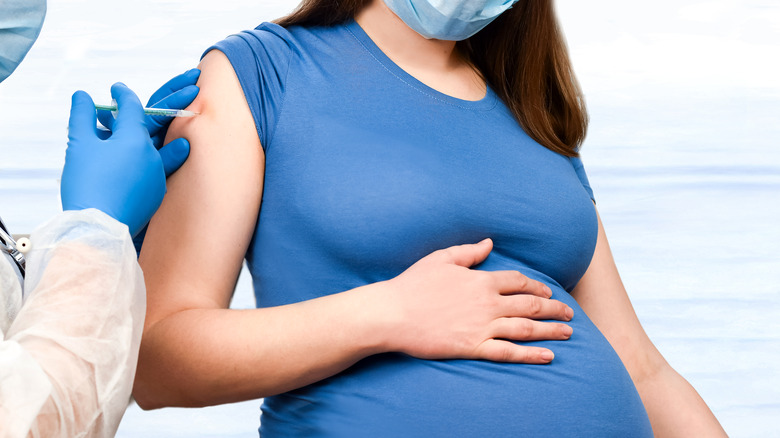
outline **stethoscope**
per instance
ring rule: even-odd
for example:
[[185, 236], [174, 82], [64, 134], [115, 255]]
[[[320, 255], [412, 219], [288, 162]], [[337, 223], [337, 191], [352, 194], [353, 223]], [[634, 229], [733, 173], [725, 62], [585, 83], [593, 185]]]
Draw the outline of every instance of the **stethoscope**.
[[22, 278], [24, 278], [25, 274], [26, 261], [24, 254], [29, 250], [31, 245], [29, 239], [25, 238], [21, 238], [17, 241], [9, 234], [5, 225], [0, 216], [0, 252], [8, 254], [15, 264]]

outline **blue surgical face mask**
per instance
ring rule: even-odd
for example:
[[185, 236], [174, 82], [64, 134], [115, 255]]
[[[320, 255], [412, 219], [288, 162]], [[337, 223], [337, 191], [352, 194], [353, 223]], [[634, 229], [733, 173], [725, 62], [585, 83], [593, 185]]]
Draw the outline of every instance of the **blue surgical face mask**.
[[384, 0], [386, 5], [411, 28], [421, 35], [429, 39], [434, 39], [458, 41], [466, 39], [477, 33], [514, 4], [518, 0]]
[[16, 68], [25, 56], [37, 38], [42, 27], [46, 11], [46, 0], [0, 0], [0, 82], [6, 79]]

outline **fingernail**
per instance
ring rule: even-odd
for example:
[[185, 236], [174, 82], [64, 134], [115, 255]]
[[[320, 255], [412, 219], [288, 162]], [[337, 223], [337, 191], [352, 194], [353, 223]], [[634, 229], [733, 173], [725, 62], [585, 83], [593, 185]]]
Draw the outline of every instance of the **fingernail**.
[[573, 331], [573, 330], [570, 326], [566, 325], [565, 324], [562, 330], [564, 335], [568, 337], [572, 335]]
[[573, 309], [569, 307], [567, 307], [565, 311], [565, 316], [570, 320], [573, 316]]
[[541, 353], [541, 359], [548, 362], [553, 360], [554, 356], [554, 354], [550, 351], [549, 350]]
[[546, 286], [545, 285], [545, 290], [548, 297], [552, 297], [552, 291], [550, 287]]

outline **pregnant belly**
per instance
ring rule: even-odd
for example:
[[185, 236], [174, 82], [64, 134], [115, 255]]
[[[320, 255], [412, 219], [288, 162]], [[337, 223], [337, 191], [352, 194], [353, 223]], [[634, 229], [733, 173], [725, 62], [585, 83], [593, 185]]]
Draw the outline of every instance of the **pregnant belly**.
[[300, 436], [313, 437], [407, 437], [598, 436], [653, 436], [643, 405], [629, 376], [617, 354], [568, 293], [556, 289], [553, 298], [566, 302], [575, 310], [575, 316], [570, 323], [575, 331], [568, 341], [532, 342], [550, 348], [556, 355], [554, 361], [547, 365], [508, 364], [463, 360], [429, 361], [398, 354], [385, 354], [367, 358], [339, 375], [295, 391], [265, 399], [260, 431], [263, 438]]

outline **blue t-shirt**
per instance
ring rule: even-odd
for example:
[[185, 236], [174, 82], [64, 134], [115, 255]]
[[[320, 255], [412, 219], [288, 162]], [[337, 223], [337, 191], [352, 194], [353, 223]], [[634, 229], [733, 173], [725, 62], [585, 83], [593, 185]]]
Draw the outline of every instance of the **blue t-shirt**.
[[266, 157], [264, 194], [257, 226], [247, 258], [260, 308], [302, 301], [393, 278], [424, 256], [437, 249], [493, 238], [494, 250], [479, 269], [494, 270], [515, 269], [552, 287], [554, 297], [574, 308], [573, 335], [569, 341], [536, 342], [555, 351], [555, 360], [549, 365], [510, 364], [465, 360], [421, 360], [397, 353], [368, 357], [338, 375], [300, 389], [264, 399], [260, 429], [262, 437], [317, 437], [652, 436], [645, 409], [628, 374], [614, 350], [569, 294], [586, 270], [596, 245], [597, 221], [591, 193], [581, 162], [553, 152], [530, 139], [492, 89], [479, 101], [462, 101], [429, 88], [393, 63], [354, 21], [331, 27], [280, 27], [271, 23], [230, 37], [213, 47], [228, 55], [248, 101]]

